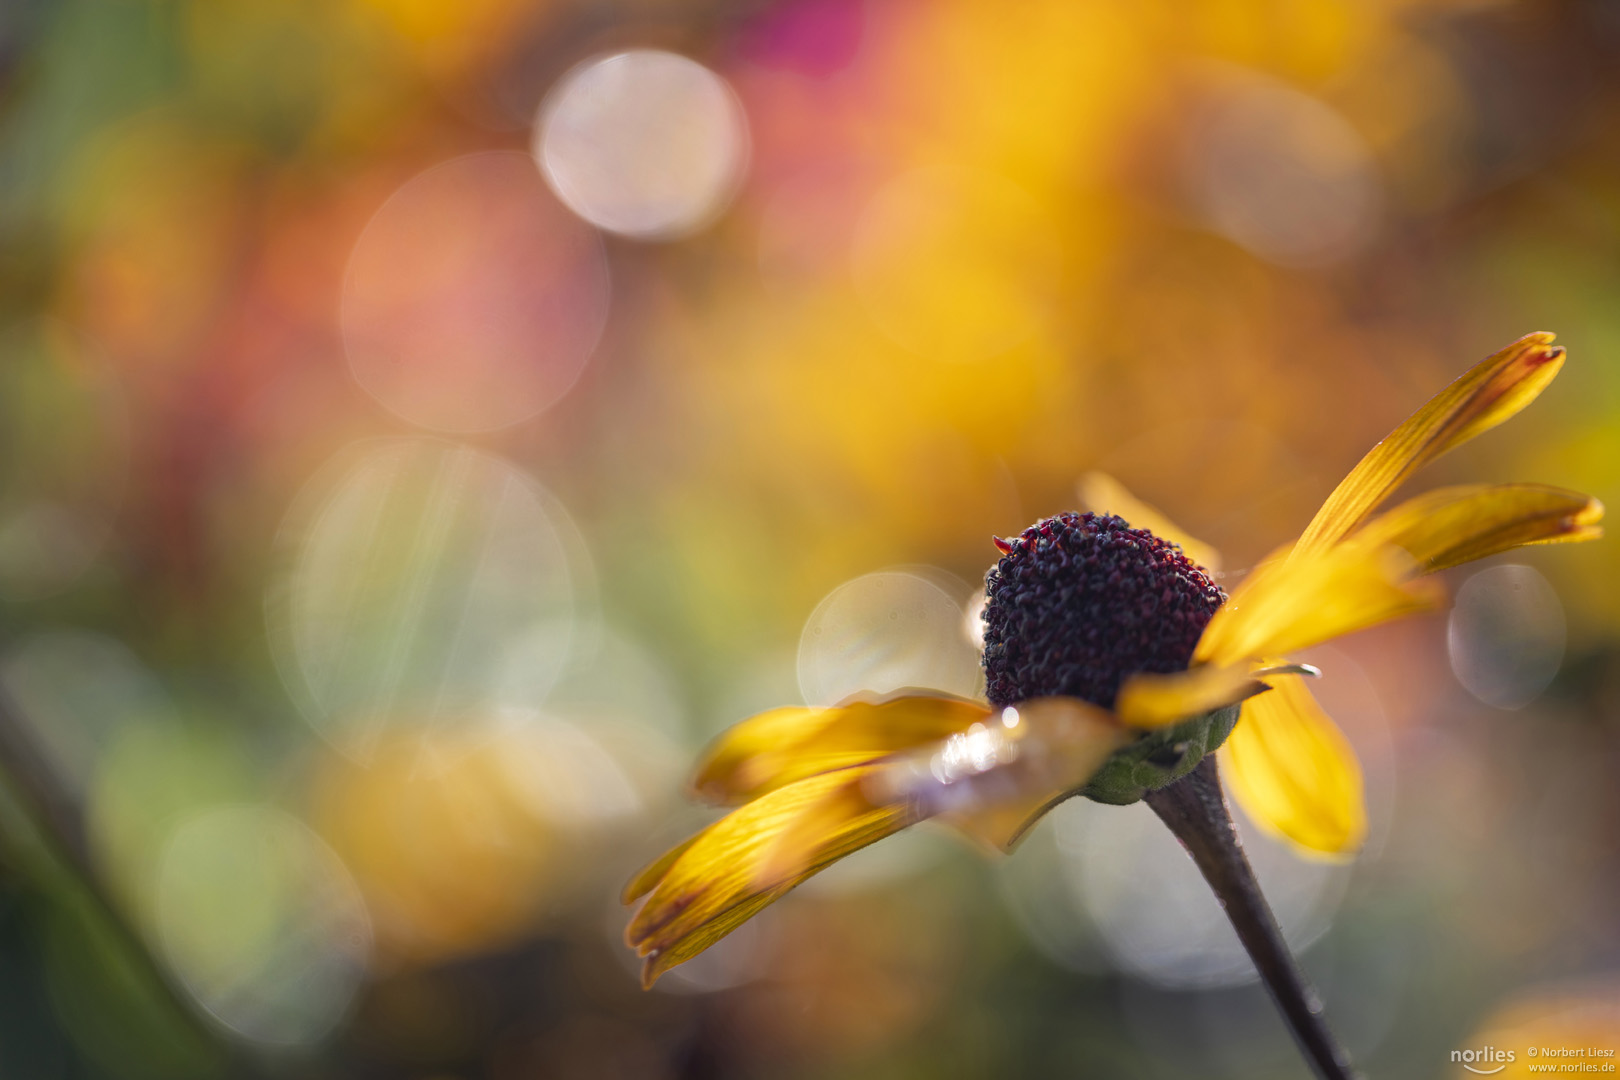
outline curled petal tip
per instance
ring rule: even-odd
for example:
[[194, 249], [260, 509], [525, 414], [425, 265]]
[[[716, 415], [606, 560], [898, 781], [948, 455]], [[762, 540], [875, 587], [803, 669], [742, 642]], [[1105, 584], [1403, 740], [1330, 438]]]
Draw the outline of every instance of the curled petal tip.
[[1250, 672], [1251, 676], [1257, 679], [1270, 676], [1285, 675], [1289, 674], [1315, 678], [1322, 675], [1321, 669], [1314, 665], [1301, 663], [1281, 663], [1258, 668]]
[[1516, 351], [1527, 363], [1536, 364], [1543, 363], [1563, 357], [1566, 351], [1563, 346], [1553, 344], [1557, 335], [1550, 331], [1533, 331], [1523, 336], [1508, 346], [1503, 353]]
[[1375, 509], [1420, 466], [1513, 417], [1539, 395], [1562, 368], [1566, 350], [1552, 344], [1554, 334], [1537, 331], [1524, 336], [1475, 365], [1404, 421], [1363, 458], [1328, 498], [1296, 544], [1290, 558], [1318, 553], [1340, 540], [1365, 522]]
[[1601, 523], [1604, 518], [1606, 509], [1603, 503], [1595, 497], [1588, 497], [1586, 504], [1575, 513], [1565, 518], [1562, 523], [1563, 535], [1554, 539], [1572, 540], [1578, 542], [1598, 539], [1604, 536], [1604, 529]]

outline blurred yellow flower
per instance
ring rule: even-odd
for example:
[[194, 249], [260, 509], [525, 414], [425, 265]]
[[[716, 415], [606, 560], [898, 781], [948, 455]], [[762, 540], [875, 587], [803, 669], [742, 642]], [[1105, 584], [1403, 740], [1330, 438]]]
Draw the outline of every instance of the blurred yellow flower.
[[470, 733], [426, 739], [399, 736], [381, 741], [366, 768], [345, 760], [331, 760], [317, 789], [315, 817], [322, 833], [354, 875], [373, 917], [379, 948], [393, 962], [428, 963], [496, 948], [528, 932], [558, 888], [561, 837], [535, 814], [512, 784], [510, 762], [516, 748], [508, 738], [482, 739]]
[[997, 544], [1005, 556], [988, 577], [985, 663], [988, 703], [910, 691], [823, 708], [778, 708], [737, 724], [706, 751], [693, 780], [698, 798], [738, 808], [639, 872], [623, 891], [626, 904], [648, 897], [627, 928], [626, 941], [644, 957], [643, 983], [698, 954], [811, 875], [860, 848], [924, 819], [938, 818], [979, 841], [1007, 851], [1049, 807], [1075, 794], [1123, 804], [1178, 779], [1219, 746], [1232, 792], [1254, 820], [1305, 852], [1334, 858], [1357, 850], [1366, 832], [1360, 768], [1346, 739], [1315, 701], [1288, 653], [1439, 604], [1440, 592], [1421, 576], [1522, 545], [1585, 540], [1600, 536], [1601, 503], [1580, 493], [1532, 484], [1469, 485], [1433, 490], [1374, 517], [1379, 506], [1419, 467], [1517, 413], [1541, 392], [1562, 367], [1564, 352], [1546, 332], [1527, 335], [1465, 373], [1372, 449], [1333, 492], [1297, 541], [1273, 553], [1226, 598], [1187, 551], [1212, 562], [1214, 554], [1102, 476], [1082, 482], [1082, 495], [1098, 513], [1059, 515]]
[[1531, 987], [1518, 992], [1495, 1009], [1468, 1038], [1449, 1054], [1449, 1061], [1466, 1065], [1474, 1074], [1493, 1074], [1504, 1080], [1548, 1073], [1613, 1074], [1620, 1049], [1614, 1036], [1620, 1031], [1620, 983], [1611, 972], [1577, 982]]

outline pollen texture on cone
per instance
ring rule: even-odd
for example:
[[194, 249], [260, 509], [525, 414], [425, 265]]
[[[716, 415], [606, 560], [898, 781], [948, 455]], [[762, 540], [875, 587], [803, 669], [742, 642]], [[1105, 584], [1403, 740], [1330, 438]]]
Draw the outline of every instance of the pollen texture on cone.
[[1111, 709], [1122, 680], [1135, 672], [1166, 673], [1186, 669], [1202, 630], [1225, 598], [1213, 581], [1175, 546], [1112, 515], [1066, 513], [1038, 522], [1010, 541], [997, 541], [1005, 556], [988, 572], [983, 661], [989, 700], [998, 707], [1041, 696], [1074, 696]]

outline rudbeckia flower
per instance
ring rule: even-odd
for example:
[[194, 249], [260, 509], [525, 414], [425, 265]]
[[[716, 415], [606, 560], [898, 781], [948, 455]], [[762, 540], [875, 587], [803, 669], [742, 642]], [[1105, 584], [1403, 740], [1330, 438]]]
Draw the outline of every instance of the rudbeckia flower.
[[1003, 556], [988, 573], [984, 654], [985, 702], [911, 691], [849, 700], [833, 708], [781, 707], [736, 724], [703, 753], [692, 785], [697, 797], [734, 810], [636, 874], [624, 891], [625, 904], [647, 897], [626, 931], [627, 942], [644, 958], [643, 983], [698, 954], [816, 872], [853, 852], [924, 819], [936, 818], [982, 843], [1006, 851], [1053, 805], [1075, 794], [1122, 805], [1178, 781], [1217, 748], [1231, 792], [1253, 820], [1307, 854], [1333, 858], [1357, 851], [1366, 832], [1361, 772], [1346, 739], [1315, 701], [1304, 678], [1317, 672], [1288, 660], [1290, 654], [1336, 637], [1438, 606], [1442, 597], [1426, 574], [1524, 545], [1587, 540], [1600, 536], [1601, 504], [1580, 493], [1534, 484], [1469, 485], [1432, 490], [1378, 514], [1379, 507], [1421, 466], [1516, 414], [1548, 386], [1565, 358], [1550, 333], [1529, 334], [1465, 373], [1375, 446], [1332, 493], [1296, 541], [1272, 553], [1226, 597], [1210, 572], [1216, 556], [1102, 476], [1081, 484], [1093, 512], [1059, 514], [997, 544]]

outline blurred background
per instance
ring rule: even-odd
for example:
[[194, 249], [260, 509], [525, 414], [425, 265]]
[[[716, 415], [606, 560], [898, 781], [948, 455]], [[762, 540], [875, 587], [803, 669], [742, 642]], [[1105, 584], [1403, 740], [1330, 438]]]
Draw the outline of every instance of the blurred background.
[[[1305, 1068], [1193, 867], [1144, 809], [1066, 803], [1009, 859], [990, 863], [925, 827], [842, 863], [649, 992], [639, 990], [616, 891], [631, 870], [711, 817], [682, 798], [683, 773], [706, 738], [757, 709], [909, 684], [976, 692], [975, 605], [997, 536], [1074, 505], [1082, 472], [1104, 469], [1224, 554], [1228, 581], [1300, 527], [1361, 453], [1456, 373], [1529, 330], [1556, 330], [1571, 361], [1532, 410], [1425, 472], [1419, 484], [1534, 479], [1620, 501], [1620, 11], [1602, 0], [1224, 0], [1210, 4], [941, 0], [7, 0], [0, 8], [0, 785], [0, 1077], [403, 1077], [1303, 1077]], [[1317, 650], [1322, 696], [1366, 766], [1373, 838], [1350, 866], [1304, 862], [1242, 824], [1273, 904], [1350, 1047], [1373, 1077], [1463, 1076], [1449, 1054], [1523, 1029], [1620, 1047], [1620, 561], [1604, 543], [1528, 551], [1448, 573], [1452, 610]]]

